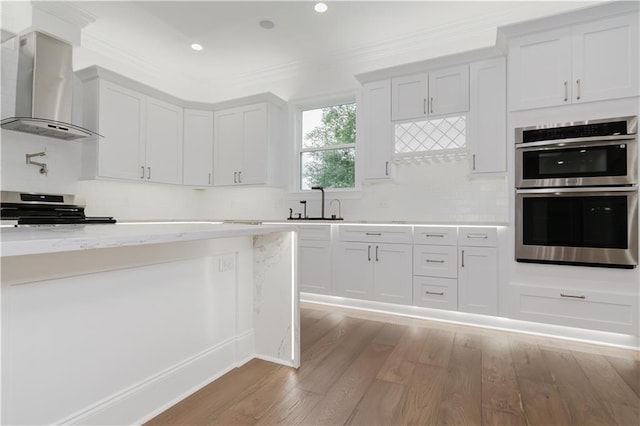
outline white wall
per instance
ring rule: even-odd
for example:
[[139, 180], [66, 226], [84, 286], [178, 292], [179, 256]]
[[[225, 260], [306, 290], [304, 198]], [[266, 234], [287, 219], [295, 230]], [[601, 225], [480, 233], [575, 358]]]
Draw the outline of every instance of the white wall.
[[[364, 183], [359, 194], [326, 191], [326, 216], [337, 213], [337, 203], [330, 208], [330, 200], [336, 198], [341, 200], [342, 216], [347, 220], [411, 221], [441, 223], [481, 223], [502, 224], [508, 222], [508, 204], [506, 176], [486, 177], [471, 177], [466, 159], [459, 159], [450, 161], [419, 163], [401, 163], [396, 166], [396, 175], [394, 181], [382, 183]], [[320, 191], [310, 191], [289, 198], [285, 206], [286, 215], [290, 206], [296, 212], [302, 212], [299, 200], [308, 200], [307, 210], [308, 216], [320, 216]]]

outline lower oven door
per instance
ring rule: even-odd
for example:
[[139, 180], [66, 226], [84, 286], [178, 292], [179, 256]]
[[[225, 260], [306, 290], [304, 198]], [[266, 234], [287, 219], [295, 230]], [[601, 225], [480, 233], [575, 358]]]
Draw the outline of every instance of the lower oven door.
[[582, 188], [518, 190], [516, 194], [516, 237], [515, 256], [517, 261], [634, 268], [638, 263], [638, 188], [622, 187], [613, 188]]

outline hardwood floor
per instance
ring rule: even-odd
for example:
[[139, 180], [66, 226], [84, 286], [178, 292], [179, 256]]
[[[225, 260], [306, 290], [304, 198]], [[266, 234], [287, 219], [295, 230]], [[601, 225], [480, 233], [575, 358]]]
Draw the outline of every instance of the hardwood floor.
[[255, 424], [310, 425], [401, 425], [461, 424], [478, 425], [640, 425], [640, 357], [638, 352], [540, 337], [351, 311], [304, 304], [301, 313], [301, 367], [296, 370], [256, 359], [230, 372], [150, 421], [146, 425], [251, 425]]

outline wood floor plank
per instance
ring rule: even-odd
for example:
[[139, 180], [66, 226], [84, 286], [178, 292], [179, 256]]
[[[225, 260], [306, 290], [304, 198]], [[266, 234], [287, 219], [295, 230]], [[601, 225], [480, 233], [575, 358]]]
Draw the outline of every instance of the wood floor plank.
[[635, 394], [640, 398], [640, 361], [631, 358], [614, 356], [606, 356], [606, 358], [630, 388], [634, 390]]
[[482, 369], [481, 360], [482, 354], [480, 350], [463, 346], [454, 345], [451, 352], [451, 359], [448, 367], [446, 380], [438, 415], [437, 424], [478, 425], [482, 424], [481, 397], [481, 374]]
[[[212, 425], [229, 426], [248, 426], [256, 424], [256, 419], [250, 416], [246, 416], [232, 409], [224, 411], [218, 416], [212, 420], [200, 424], [208, 426]], [[197, 423], [189, 423], [190, 426], [195, 426]]]
[[252, 417], [257, 420], [277, 401], [285, 397], [293, 389], [297, 382], [297, 373], [294, 369], [286, 368], [282, 368], [272, 374], [261, 382], [260, 386], [255, 388], [252, 392], [248, 393], [228, 409], [247, 417]]
[[392, 347], [371, 342], [344, 372], [327, 392], [323, 398], [301, 422], [306, 425], [327, 424], [332, 425], [343, 424], [349, 419], [351, 414], [374, 380], [377, 373], [392, 351]]
[[429, 329], [426, 340], [422, 351], [418, 359], [418, 362], [436, 366], [446, 369], [448, 366], [455, 336], [455, 332], [444, 330]]
[[593, 387], [570, 351], [563, 352], [555, 351], [541, 350], [545, 362], [547, 363], [557, 385], [560, 395], [565, 402], [571, 417], [572, 423], [582, 425], [594, 425], [613, 424], [614, 421]]
[[375, 379], [374, 381], [356, 407], [346, 424], [371, 426], [378, 425], [391, 425], [401, 407], [400, 405], [406, 391], [407, 386]]
[[[316, 366], [323, 361], [325, 357], [333, 351], [342, 346], [342, 342], [351, 337], [357, 328], [361, 326], [364, 322], [363, 320], [347, 317], [323, 336], [310, 347], [301, 352], [301, 365], [298, 371], [299, 376], [303, 377], [311, 371], [315, 370]], [[301, 329], [301, 334], [305, 331]]]
[[521, 405], [521, 398], [508, 338], [504, 337], [483, 337], [482, 342], [482, 402], [483, 408], [490, 408], [487, 413], [495, 411], [510, 413], [515, 418], [517, 423], [526, 423], [524, 412]]
[[337, 313], [331, 313], [317, 320], [312, 324], [310, 326], [301, 328], [301, 330], [304, 329], [304, 333], [301, 333], [300, 340], [300, 350], [303, 351], [310, 347], [333, 327], [337, 325], [346, 318], [344, 315]]
[[415, 373], [405, 395], [404, 401], [401, 409], [397, 416], [391, 424], [414, 425], [429, 425], [436, 424], [438, 413], [447, 375], [447, 370], [440, 367], [418, 363], [415, 367]]
[[264, 425], [295, 425], [302, 424], [303, 419], [319, 402], [322, 398], [322, 395], [307, 391], [294, 387], [291, 391], [276, 401], [258, 420], [255, 424]]
[[524, 378], [539, 381], [543, 381], [547, 383], [554, 383], [553, 378], [543, 358], [539, 347], [534, 343], [524, 340], [519, 336], [509, 338], [510, 348], [517, 376], [519, 379]]
[[532, 426], [565, 425], [571, 424], [571, 417], [555, 385], [539, 380], [533, 380], [525, 378], [519, 378], [518, 380], [525, 414], [528, 424]]
[[478, 349], [482, 349], [482, 336], [479, 334], [468, 332], [455, 332], [454, 344], [456, 345]]
[[380, 370], [377, 376], [378, 379], [401, 384], [408, 384], [410, 380], [417, 361], [422, 351], [428, 333], [427, 329], [412, 327], [403, 327], [404, 332], [394, 348], [390, 356]]
[[635, 406], [640, 405], [640, 400], [636, 394], [622, 378], [611, 364], [607, 360], [604, 356], [598, 354], [584, 353], [579, 353], [573, 352], [574, 357], [602, 400], [614, 403]]
[[482, 424], [488, 426], [523, 426], [527, 425], [526, 419], [523, 416], [514, 414], [510, 412], [502, 412], [490, 407], [483, 407], [482, 412]]
[[640, 407], [614, 403], [607, 403], [609, 410], [613, 417], [617, 425], [622, 426], [635, 426], [640, 425]]
[[373, 341], [380, 344], [394, 346], [399, 342], [405, 332], [407, 328], [406, 326], [390, 323], [385, 323], [379, 333], [375, 337]]
[[240, 368], [231, 371], [193, 394], [182, 401], [172, 409], [164, 412], [147, 423], [147, 425], [165, 425], [204, 424], [210, 422], [231, 405], [248, 394], [264, 380], [282, 367], [272, 363], [255, 359], [250, 361]]
[[342, 374], [351, 363], [369, 344], [380, 330], [384, 324], [380, 322], [366, 321], [357, 328], [342, 340], [340, 345], [327, 355], [324, 359], [311, 370], [308, 367], [303, 370], [301, 365], [300, 378], [297, 386], [301, 389], [318, 393], [325, 394], [327, 391]]

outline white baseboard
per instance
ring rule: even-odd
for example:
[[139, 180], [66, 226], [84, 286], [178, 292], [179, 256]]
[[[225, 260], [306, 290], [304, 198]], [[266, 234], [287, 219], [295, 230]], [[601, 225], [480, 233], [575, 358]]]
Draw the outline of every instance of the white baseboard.
[[313, 303], [340, 307], [365, 312], [371, 312], [420, 319], [444, 322], [448, 323], [543, 336], [603, 345], [620, 348], [637, 350], [640, 345], [640, 337], [636, 336], [591, 330], [533, 322], [453, 311], [424, 308], [410, 305], [401, 305], [333, 296], [307, 293], [300, 293], [300, 302]]
[[72, 415], [60, 420], [57, 424], [106, 425], [141, 424], [149, 420], [228, 372], [250, 360], [254, 356], [248, 356], [236, 352], [238, 346], [246, 349], [249, 341], [253, 343], [253, 331], [251, 330], [205, 350], [147, 379], [127, 388]]

